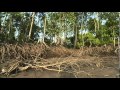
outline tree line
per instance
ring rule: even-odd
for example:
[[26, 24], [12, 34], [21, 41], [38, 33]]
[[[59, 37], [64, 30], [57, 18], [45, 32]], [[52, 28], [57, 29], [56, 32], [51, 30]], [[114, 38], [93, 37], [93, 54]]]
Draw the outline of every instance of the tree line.
[[117, 12], [0, 12], [0, 24], [1, 22], [0, 29], [0, 43], [44, 43], [48, 45], [63, 45], [70, 48], [79, 48], [82, 46], [99, 46], [112, 44], [114, 46], [118, 44], [119, 30], [119, 13]]

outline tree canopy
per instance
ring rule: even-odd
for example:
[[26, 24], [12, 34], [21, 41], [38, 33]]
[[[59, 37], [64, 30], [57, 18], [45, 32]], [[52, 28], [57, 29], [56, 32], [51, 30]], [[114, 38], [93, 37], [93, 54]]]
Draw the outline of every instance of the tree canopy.
[[68, 47], [75, 48], [79, 48], [82, 46], [99, 46], [107, 44], [107, 45], [112, 44], [114, 47], [117, 43], [118, 45], [119, 27], [119, 13], [117, 12], [0, 12], [0, 24], [1, 22], [0, 29], [0, 43], [29, 43], [39, 43], [39, 42], [48, 44], [49, 45], [55, 44], [56, 45], [64, 45]]

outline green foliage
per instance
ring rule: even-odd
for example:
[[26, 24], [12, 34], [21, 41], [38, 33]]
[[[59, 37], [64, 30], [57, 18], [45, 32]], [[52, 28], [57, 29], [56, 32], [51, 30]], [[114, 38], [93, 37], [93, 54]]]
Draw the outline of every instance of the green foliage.
[[79, 49], [81, 45], [81, 43], [77, 42], [76, 47], [76, 49]]
[[87, 46], [94, 45], [92, 46], [99, 45], [100, 44], [100, 40], [99, 39], [95, 37], [96, 36], [91, 33], [87, 33], [84, 37], [86, 47]]
[[[60, 37], [64, 37], [64, 41], [66, 46], [71, 48], [72, 47], [73, 49], [75, 42], [75, 36], [77, 37], [76, 46], [76, 48], [80, 48], [82, 46], [101, 46], [101, 45], [114, 43], [113, 39], [119, 36], [119, 26], [118, 28], [119, 22], [119, 17], [118, 12], [36, 12], [34, 17], [34, 21], [31, 34], [31, 38], [32, 39], [28, 40], [28, 36], [30, 28], [32, 17], [32, 12], [0, 12], [0, 24], [1, 22], [0, 31], [0, 43], [6, 42], [11, 43], [13, 43], [17, 41], [18, 43], [31, 42], [37, 41], [38, 37], [43, 38], [43, 36], [39, 36], [39, 34], [43, 34], [44, 32], [44, 19], [46, 15], [46, 27], [45, 34], [49, 37], [44, 40], [49, 46], [52, 42], [54, 42], [53, 38], [57, 37], [56, 36]], [[18, 35], [19, 36], [15, 37], [15, 32], [18, 31]], [[85, 34], [79, 32], [83, 32], [85, 30], [88, 32]], [[107, 21], [103, 24], [102, 24], [104, 19], [104, 21]], [[66, 36], [63, 35], [63, 33], [66, 33]], [[76, 31], [77, 33], [77, 34], [75, 33]]]

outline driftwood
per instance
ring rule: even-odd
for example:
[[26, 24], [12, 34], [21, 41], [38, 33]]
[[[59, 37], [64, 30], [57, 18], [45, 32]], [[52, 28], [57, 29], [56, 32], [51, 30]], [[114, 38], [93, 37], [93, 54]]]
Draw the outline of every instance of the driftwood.
[[[77, 78], [77, 75], [80, 73], [86, 73], [87, 75], [91, 75], [90, 74], [82, 70], [81, 71], [81, 67], [85, 65], [87, 67], [92, 67], [96, 68], [103, 67], [102, 62], [102, 60], [99, 60], [98, 62], [98, 57], [93, 58], [89, 59], [85, 59], [76, 57], [77, 58], [73, 57], [69, 57], [65, 58], [52, 58], [51, 60], [49, 59], [50, 60], [46, 59], [38, 60], [38, 59], [34, 61], [34, 60], [30, 62], [29, 63], [29, 59], [28, 62], [24, 61], [14, 60], [7, 65], [7, 66], [2, 68], [1, 74], [10, 75], [11, 72], [17, 69], [17, 70], [21, 72], [26, 70], [30, 68], [40, 70], [40, 69], [44, 69], [52, 71], [57, 71], [58, 73], [63, 72], [73, 73]], [[24, 65], [24, 66], [21, 65], [25, 64]]]

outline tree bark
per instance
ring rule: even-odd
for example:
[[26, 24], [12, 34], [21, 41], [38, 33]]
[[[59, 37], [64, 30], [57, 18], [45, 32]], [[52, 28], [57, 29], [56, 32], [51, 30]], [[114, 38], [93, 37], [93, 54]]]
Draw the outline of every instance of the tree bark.
[[46, 26], [46, 15], [44, 18], [44, 25], [43, 36], [43, 43], [46, 43], [44, 42], [45, 38]]
[[73, 26], [74, 30], [74, 35], [75, 39], [74, 44], [74, 48], [76, 48], [77, 42], [77, 30], [76, 25]]
[[99, 32], [99, 14], [100, 13], [96, 12], [97, 18], [97, 28]]
[[30, 41], [32, 30], [34, 20], [35, 12], [33, 12], [32, 15], [32, 19], [30, 29], [28, 38], [29, 38]]
[[118, 52], [119, 60], [119, 78], [120, 76], [120, 11], [119, 14], [119, 40], [118, 51], [119, 53]]
[[96, 34], [96, 19], [94, 19], [94, 20], [95, 32]]
[[82, 20], [81, 24], [82, 36], [82, 41], [84, 47], [84, 38], [83, 31], [84, 27], [83, 29], [83, 24], [84, 12], [82, 14]]
[[113, 29], [113, 44], [115, 48], [115, 42], [116, 44], [115, 39], [115, 31]]

